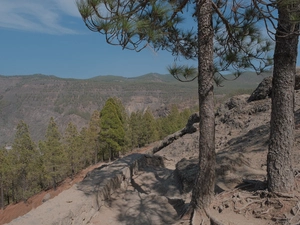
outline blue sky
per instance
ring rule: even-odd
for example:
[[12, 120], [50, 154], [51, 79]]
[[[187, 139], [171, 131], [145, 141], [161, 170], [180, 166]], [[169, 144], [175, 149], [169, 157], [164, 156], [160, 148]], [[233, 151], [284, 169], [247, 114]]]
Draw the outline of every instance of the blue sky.
[[[82, 79], [102, 75], [118, 75], [128, 77], [139, 76], [148, 73], [159, 73], [164, 74], [168, 73], [166, 67], [174, 63], [174, 57], [168, 52], [160, 51], [155, 53], [150, 49], [145, 49], [141, 52], [137, 53], [129, 50], [122, 50], [121, 47], [108, 45], [102, 35], [89, 31], [85, 26], [76, 7], [75, 0], [1, 0], [0, 7], [0, 75], [25, 75], [39, 73], [66, 78], [78, 78]], [[189, 65], [196, 65], [196, 61], [189, 61]], [[297, 65], [300, 65], [299, 56]], [[186, 63], [183, 59], [181, 62]]]
[[[121, 47], [108, 45], [105, 41], [104, 37], [100, 34], [89, 31], [85, 26], [76, 7], [75, 0], [1, 0], [0, 7], [0, 66], [0, 75], [23, 75], [39, 73], [66, 78], [88, 78], [100, 75], [118, 75], [126, 77], [138, 76], [154, 72], [164, 74], [168, 73], [166, 67], [174, 63], [174, 57], [168, 52], [160, 51], [155, 53], [150, 49], [146, 49], [138, 53], [134, 51], [126, 50], [122, 50]], [[192, 64], [196, 62], [189, 62]]]

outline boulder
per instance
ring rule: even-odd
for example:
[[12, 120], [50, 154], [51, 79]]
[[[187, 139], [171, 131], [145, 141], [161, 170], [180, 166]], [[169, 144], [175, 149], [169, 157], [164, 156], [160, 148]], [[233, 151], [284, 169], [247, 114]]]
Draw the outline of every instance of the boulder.
[[[270, 76], [271, 77], [264, 78], [263, 81], [262, 81], [251, 95], [248, 100], [248, 102], [264, 99], [271, 97], [272, 89], [272, 77]], [[295, 80], [295, 90], [299, 90], [300, 88], [300, 68], [298, 68], [296, 69]]]
[[250, 102], [265, 99], [269, 97], [271, 97], [272, 85], [272, 78], [271, 76], [263, 79], [263, 80], [254, 91], [250, 96], [248, 100], [248, 102]]
[[187, 193], [191, 191], [193, 187], [199, 170], [198, 163], [199, 160], [197, 159], [191, 159], [189, 160], [185, 158], [183, 158], [176, 164], [176, 168], [175, 172], [177, 175], [179, 179], [181, 187], [181, 191], [184, 193]]
[[191, 134], [192, 133], [196, 132], [198, 127], [196, 124], [200, 122], [200, 120], [199, 113], [196, 113], [192, 114], [189, 118], [185, 128], [184, 128], [182, 132], [186, 134], [187, 133]]

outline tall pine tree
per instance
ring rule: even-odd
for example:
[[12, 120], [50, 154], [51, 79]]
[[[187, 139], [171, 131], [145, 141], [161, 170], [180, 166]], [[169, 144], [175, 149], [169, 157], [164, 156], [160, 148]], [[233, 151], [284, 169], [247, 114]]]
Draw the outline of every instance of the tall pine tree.
[[66, 157], [61, 140], [61, 135], [55, 122], [53, 117], [51, 117], [48, 125], [45, 137], [45, 141], [41, 141], [39, 144], [39, 147], [42, 154], [44, 174], [45, 181], [47, 186], [52, 187], [56, 189], [58, 182], [62, 180], [64, 176], [66, 168]]
[[100, 125], [101, 129], [100, 134], [100, 140], [102, 149], [108, 154], [109, 161], [111, 161], [114, 157], [119, 155], [119, 152], [123, 149], [125, 142], [124, 120], [122, 111], [120, 107], [120, 102], [118, 102], [113, 98], [109, 98], [106, 102], [103, 108], [100, 113]]
[[[179, 80], [183, 81], [192, 76], [192, 80], [197, 79], [198, 85], [200, 125], [199, 154], [199, 172], [193, 192], [190, 213], [195, 210], [203, 213], [210, 203], [214, 194], [215, 162], [214, 100], [213, 84], [215, 73], [233, 68], [237, 70], [237, 76], [243, 68], [253, 67], [259, 71], [270, 64], [270, 60], [267, 55], [271, 43], [262, 40], [261, 35], [256, 23], [261, 19], [251, 1], [214, 1], [210, 0], [190, 1], [145, 1], [119, 0], [115, 1], [107, 0], [103, 1], [77, 0], [78, 9], [87, 27], [92, 31], [104, 34], [108, 44], [119, 45], [123, 48], [139, 51], [150, 46], [157, 50], [164, 49], [169, 51], [176, 56], [182, 56], [189, 59], [198, 58], [198, 69], [187, 67], [173, 67], [170, 73]], [[183, 16], [187, 17], [192, 14], [197, 23], [196, 33], [193, 25], [186, 24], [180, 26], [184, 21]], [[261, 61], [257, 65], [252, 61], [257, 59]], [[193, 10], [192, 13], [187, 13], [189, 8]], [[214, 55], [217, 58], [214, 62]]]
[[38, 190], [38, 184], [37, 166], [38, 152], [34, 142], [32, 140], [29, 131], [29, 127], [24, 121], [20, 121], [18, 125], [17, 124], [17, 129], [14, 141], [12, 145], [11, 155], [13, 156], [13, 164], [14, 162], [13, 172], [15, 176], [13, 181], [14, 185], [14, 191], [15, 197], [17, 201], [21, 200], [25, 200]]
[[[99, 161], [98, 157], [100, 153], [101, 150], [100, 149], [99, 137], [100, 127], [100, 112], [96, 110], [95, 110], [92, 115], [89, 122], [88, 131], [87, 129], [88, 134], [89, 144], [89, 148], [86, 153], [87, 154], [90, 156], [93, 156], [94, 160], [94, 164], [95, 164]], [[102, 157], [103, 159], [103, 155], [102, 153]]]
[[64, 138], [64, 149], [66, 153], [67, 162], [67, 174], [71, 176], [73, 180], [75, 174], [81, 169], [84, 167], [83, 162], [83, 153], [81, 149], [80, 148], [80, 143], [79, 136], [76, 125], [75, 125], [71, 122], [69, 122], [65, 131]]

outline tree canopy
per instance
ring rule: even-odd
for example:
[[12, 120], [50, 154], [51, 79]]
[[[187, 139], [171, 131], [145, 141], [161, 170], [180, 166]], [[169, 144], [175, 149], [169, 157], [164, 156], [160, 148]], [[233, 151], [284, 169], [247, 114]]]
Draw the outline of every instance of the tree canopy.
[[[201, 0], [203, 1], [137, 1], [127, 0], [123, 1], [99, 0], [77, 0], [77, 6], [85, 24], [92, 31], [105, 34], [107, 43], [138, 51], [148, 46], [156, 50], [164, 49], [169, 51], [176, 56], [181, 56], [189, 59], [198, 58], [198, 68], [177, 65], [170, 67], [169, 72], [180, 81], [197, 79], [198, 84], [200, 120], [199, 159], [199, 171], [193, 191], [191, 203], [188, 214], [194, 210], [204, 210], [210, 203], [214, 193], [215, 163], [214, 97], [213, 90], [214, 86], [213, 81], [215, 74], [224, 70], [235, 69], [235, 74], [240, 76], [241, 70], [251, 67], [260, 73], [265, 67], [270, 66], [272, 61], [268, 54], [271, 45], [269, 41], [263, 39], [257, 23], [261, 18], [256, 5], [251, 1]], [[183, 20], [191, 15], [196, 23], [189, 27]], [[253, 63], [256, 59], [259, 63]]]
[[[89, 29], [94, 32], [98, 32], [105, 35], [107, 43], [114, 45], [120, 45], [124, 49], [139, 51], [147, 47], [153, 48], [155, 50], [166, 50], [170, 52], [175, 56], [180, 56], [190, 59], [196, 59], [198, 56], [197, 18], [198, 14], [196, 5], [194, 1], [136, 1], [128, 0], [124, 1], [100, 0], [77, 0], [77, 5], [84, 22]], [[210, 1], [213, 12], [212, 18], [214, 35], [214, 68], [215, 72], [228, 71], [228, 70], [235, 71], [236, 75], [240, 75], [243, 68], [252, 68], [259, 72], [272, 64], [272, 58], [269, 53], [272, 43], [264, 37], [259, 25], [260, 15], [255, 1], [236, 1], [230, 2], [222, 0], [217, 1]], [[171, 66], [172, 70], [171, 74], [183, 81], [182, 76], [189, 79], [195, 78], [198, 72], [195, 68], [183, 65], [184, 66]]]

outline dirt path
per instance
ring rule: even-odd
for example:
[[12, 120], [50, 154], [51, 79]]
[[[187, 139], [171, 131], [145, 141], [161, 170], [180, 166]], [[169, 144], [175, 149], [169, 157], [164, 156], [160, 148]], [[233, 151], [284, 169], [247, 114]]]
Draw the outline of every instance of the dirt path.
[[48, 194], [47, 199], [51, 199], [58, 195], [62, 192], [69, 189], [71, 187], [75, 184], [78, 183], [83, 180], [83, 179], [88, 172], [93, 170], [94, 169], [99, 167], [106, 163], [99, 163], [97, 164], [89, 167], [83, 170], [75, 176], [73, 180], [69, 178], [64, 181], [58, 186], [56, 190], [50, 189], [51, 190], [41, 192], [28, 199], [27, 202], [20, 202], [16, 204], [12, 204], [6, 207], [5, 210], [0, 210], [0, 223], [1, 225], [7, 223], [16, 218], [20, 216], [24, 215], [33, 209], [36, 208], [42, 204], [44, 198], [46, 194], [47, 196]]
[[[58, 195], [62, 192], [69, 189], [70, 188], [75, 184], [79, 183], [83, 180], [87, 173], [105, 164], [108, 164], [105, 162], [101, 162], [99, 163], [91, 166], [83, 170], [77, 174], [75, 176], [73, 180], [72, 181], [69, 177], [59, 185], [56, 190], [51, 189], [46, 191], [43, 191], [35, 195], [30, 198], [25, 202], [21, 202], [7, 206], [4, 210], [0, 209], [0, 225], [7, 223], [16, 218], [20, 216], [22, 216], [34, 209], [43, 204], [43, 200], [47, 195], [47, 199], [51, 199]], [[150, 145], [139, 149], [135, 149], [130, 153], [126, 155], [133, 153], [144, 153], [148, 151], [152, 146]]]

